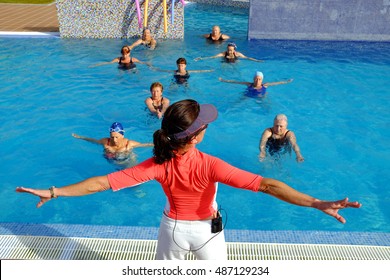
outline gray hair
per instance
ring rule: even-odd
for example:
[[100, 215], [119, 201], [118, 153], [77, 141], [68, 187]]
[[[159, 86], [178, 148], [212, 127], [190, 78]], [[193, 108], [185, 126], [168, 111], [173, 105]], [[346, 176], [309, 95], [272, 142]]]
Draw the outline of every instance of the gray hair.
[[274, 121], [282, 121], [282, 120], [286, 121], [287, 124], [288, 122], [288, 120], [286, 115], [282, 114], [279, 114], [275, 116]]

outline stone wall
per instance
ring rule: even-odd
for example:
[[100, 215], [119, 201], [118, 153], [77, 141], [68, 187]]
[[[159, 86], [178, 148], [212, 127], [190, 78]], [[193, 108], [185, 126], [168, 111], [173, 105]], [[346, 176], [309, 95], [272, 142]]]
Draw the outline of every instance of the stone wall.
[[390, 41], [390, 0], [251, 0], [250, 2], [248, 39], [282, 39], [305, 40], [334, 40], [377, 41]]
[[[142, 26], [139, 25], [135, 0], [56, 0], [60, 34], [61, 38], [128, 38], [140, 35], [142, 33], [145, 7], [146, 0], [139, 0]], [[164, 32], [164, 25], [163, 0], [148, 0], [148, 20], [147, 25], [151, 30], [153, 36], [157, 39], [179, 39], [184, 38], [184, 11], [182, 3], [178, 0], [175, 1], [173, 23], [172, 20], [172, 0], [167, 0], [167, 33]]]

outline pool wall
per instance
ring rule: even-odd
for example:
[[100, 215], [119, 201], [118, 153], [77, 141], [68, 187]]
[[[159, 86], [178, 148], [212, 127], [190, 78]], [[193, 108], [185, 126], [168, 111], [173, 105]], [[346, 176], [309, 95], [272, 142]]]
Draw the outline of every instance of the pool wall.
[[390, 41], [390, 0], [352, 0], [346, 1], [324, 0], [251, 0], [250, 5], [248, 35], [248, 39], [276, 39], [309, 40], [350, 41]]
[[147, 18], [147, 24], [144, 25], [145, 7], [145, 0], [139, 0], [140, 14], [141, 21], [139, 23], [137, 8], [134, 0], [57, 0], [56, 3], [60, 34], [61, 38], [128, 38], [141, 35], [144, 27], [145, 26], [149, 27], [153, 36], [158, 39], [180, 39], [184, 37], [184, 9], [181, 1], [175, 1], [174, 8], [172, 14], [172, 1], [167, 0], [166, 17], [167, 28], [165, 33], [164, 9], [161, 0], [152, 0], [148, 1]]

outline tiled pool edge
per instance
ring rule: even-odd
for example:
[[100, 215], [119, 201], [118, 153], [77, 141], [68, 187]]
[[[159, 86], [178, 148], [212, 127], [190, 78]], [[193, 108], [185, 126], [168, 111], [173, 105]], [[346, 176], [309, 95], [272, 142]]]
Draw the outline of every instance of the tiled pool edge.
[[4, 37], [13, 38], [60, 38], [60, 33], [58, 32], [18, 32], [4, 31], [0, 31], [0, 38]]
[[[372, 232], [314, 231], [272, 231], [250, 230], [225, 230], [226, 242], [244, 242], [267, 243], [309, 244], [326, 244], [349, 245], [390, 246], [390, 233]], [[132, 239], [157, 240], [158, 228], [154, 227], [113, 226], [85, 225], [52, 224], [9, 223], [0, 223], [0, 235], [47, 236], [93, 238]]]

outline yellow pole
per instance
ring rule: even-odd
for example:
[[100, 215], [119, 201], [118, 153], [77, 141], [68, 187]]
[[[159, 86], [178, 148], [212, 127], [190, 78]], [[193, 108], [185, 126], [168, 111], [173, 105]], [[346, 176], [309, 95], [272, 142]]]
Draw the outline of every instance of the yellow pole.
[[148, 18], [148, 0], [145, 0], [144, 7], [144, 23], [143, 25], [145, 29], [148, 25], [147, 26]]
[[163, 4], [164, 20], [164, 33], [167, 33], [168, 26], [167, 21], [167, 5], [166, 0], [163, 0]]

